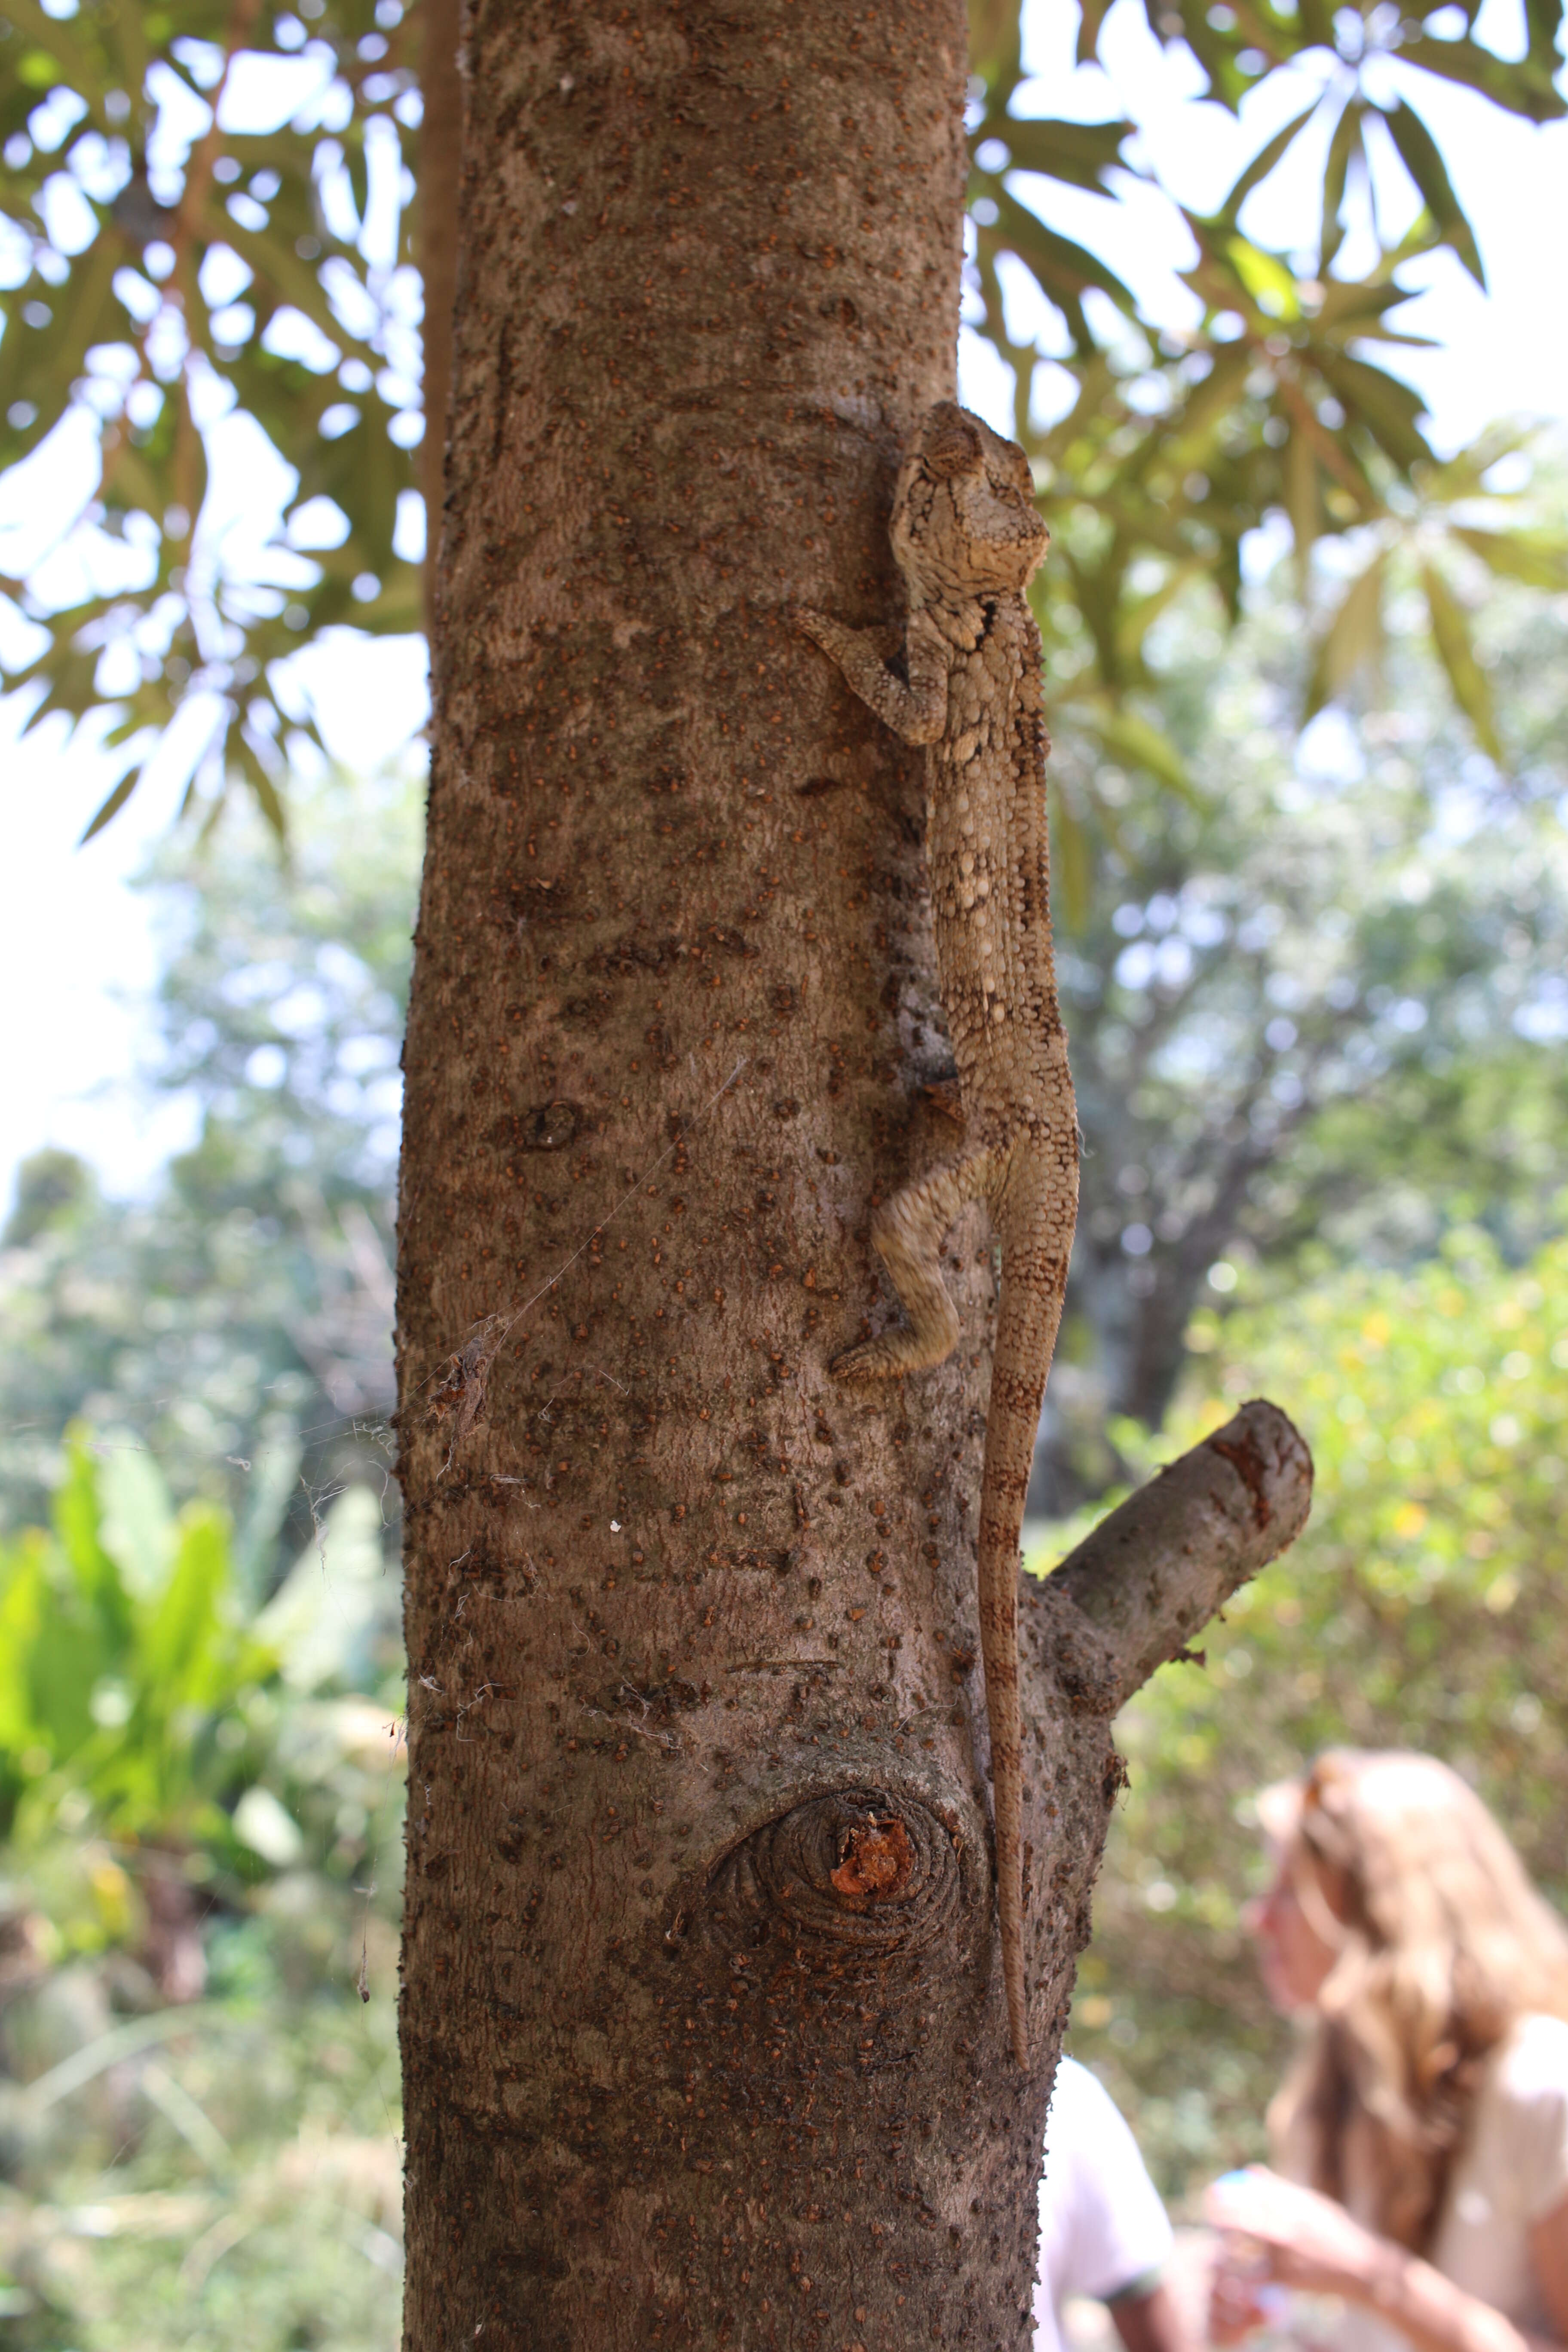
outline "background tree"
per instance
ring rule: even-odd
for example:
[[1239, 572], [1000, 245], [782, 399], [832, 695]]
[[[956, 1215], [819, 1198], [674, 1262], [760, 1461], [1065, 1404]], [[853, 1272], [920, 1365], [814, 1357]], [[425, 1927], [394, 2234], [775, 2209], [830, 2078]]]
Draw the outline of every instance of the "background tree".
[[[1132, 1780], [1096, 1894], [1095, 1944], [1081, 1970], [1072, 2045], [1111, 2080], [1174, 2196], [1264, 2151], [1263, 2111], [1288, 2055], [1289, 2030], [1269, 2013], [1239, 1912], [1268, 1867], [1247, 1809], [1251, 1793], [1329, 1742], [1421, 1747], [1445, 1757], [1494, 1803], [1552, 1899], [1568, 1903], [1561, 1550], [1563, 1482], [1568, 1478], [1568, 1248], [1559, 1237], [1510, 1265], [1483, 1229], [1456, 1225], [1417, 1266], [1337, 1266], [1276, 1299], [1263, 1281], [1199, 1313], [1193, 1336], [1201, 1349], [1161, 1450], [1177, 1451], [1256, 1386], [1286, 1384], [1312, 1435], [1319, 1475], [1310, 1528], [1289, 1557], [1237, 1595], [1205, 1637], [1206, 1670], [1182, 1667], [1158, 1678], [1119, 1722]], [[1042, 1569], [1088, 1522], [1071, 1522], [1031, 1563]]]
[[[1346, 719], [1314, 746], [1295, 737], [1303, 667], [1297, 609], [1278, 577], [1256, 587], [1243, 632], [1222, 645], [1196, 599], [1177, 603], [1160, 625], [1158, 712], [1204, 792], [1189, 801], [1101, 771], [1087, 920], [1071, 935], [1062, 973], [1086, 1147], [1064, 1361], [1052, 1381], [1031, 1507], [1051, 1517], [1123, 1476], [1109, 1431], [1122, 1418], [1157, 1429], [1175, 1392], [1194, 1308], [1236, 1275], [1227, 1250], [1261, 1267], [1280, 1290], [1331, 1260], [1408, 1263], [1432, 1251], [1447, 1225], [1479, 1217], [1516, 1256], [1554, 1230], [1567, 1170], [1560, 1045], [1568, 898], [1559, 807], [1567, 680], [1560, 621], [1539, 598], [1494, 595], [1485, 617], [1484, 657], [1510, 734], [1510, 782], [1490, 774], [1444, 699], [1421, 638], [1396, 632], [1381, 698], [1363, 688]], [[1066, 789], [1087, 751], [1069, 736], [1061, 748]]]
[[395, 1533], [395, 1489], [390, 1488], [394, 1194], [410, 924], [423, 833], [420, 787], [406, 774], [294, 787], [289, 866], [281, 869], [258, 811], [228, 823], [192, 866], [184, 845], [166, 845], [144, 884], [158, 898], [166, 950], [140, 1085], [189, 1105], [199, 1131], [144, 1201], [106, 1199], [85, 1163], [57, 1152], [23, 1165], [16, 1201], [0, 1240], [0, 1305], [8, 1338], [0, 1370], [0, 1526], [40, 1521], [60, 1472], [62, 1432], [77, 1419], [148, 1448], [176, 1494], [226, 1504], [243, 1528], [266, 1530], [257, 1589], [262, 1595], [346, 1480], [369, 1483]]

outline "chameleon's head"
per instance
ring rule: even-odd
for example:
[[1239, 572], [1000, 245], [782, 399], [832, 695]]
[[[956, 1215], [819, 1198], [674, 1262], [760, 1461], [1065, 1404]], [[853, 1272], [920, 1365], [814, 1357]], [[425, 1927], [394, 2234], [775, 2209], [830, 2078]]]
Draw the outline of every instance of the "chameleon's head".
[[917, 600], [1021, 592], [1045, 555], [1050, 535], [1036, 507], [1032, 473], [1023, 449], [994, 433], [979, 417], [952, 401], [935, 404], [921, 421], [900, 468], [889, 530], [895, 556]]

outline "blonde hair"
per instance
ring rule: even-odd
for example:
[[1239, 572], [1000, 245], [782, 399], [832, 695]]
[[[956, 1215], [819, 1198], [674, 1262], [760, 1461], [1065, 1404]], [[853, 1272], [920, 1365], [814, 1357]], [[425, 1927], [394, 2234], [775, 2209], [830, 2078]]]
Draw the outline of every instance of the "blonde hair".
[[1268, 2126], [1281, 2168], [1337, 2198], [1368, 2225], [1419, 2252], [1427, 2248], [1441, 2211], [1448, 2176], [1489, 2054], [1525, 2014], [1568, 2016], [1568, 1930], [1534, 1889], [1510, 1842], [1480, 1800], [1449, 1767], [1420, 1753], [1331, 1749], [1321, 1754], [1304, 1780], [1266, 1792], [1258, 1806], [1267, 1825], [1287, 1831], [1282, 1842], [1313, 1919], [1337, 1955], [1316, 1997], [1310, 2042], [1269, 2109]]

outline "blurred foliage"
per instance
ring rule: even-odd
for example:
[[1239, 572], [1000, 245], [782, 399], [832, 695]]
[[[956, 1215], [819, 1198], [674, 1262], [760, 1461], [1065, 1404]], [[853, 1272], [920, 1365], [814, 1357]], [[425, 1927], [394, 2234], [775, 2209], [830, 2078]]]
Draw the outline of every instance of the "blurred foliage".
[[[54, 2131], [13, 2156], [8, 2184], [0, 2185], [0, 2330], [18, 2352], [384, 2352], [397, 2341], [402, 2264], [394, 1929], [371, 1918], [373, 2001], [363, 2008], [353, 1989], [362, 1947], [360, 1910], [304, 1882], [289, 1882], [244, 1921], [212, 1932], [213, 1978], [226, 1996], [149, 2055], [133, 2057], [53, 2111]], [[75, 2031], [104, 2023], [81, 1971], [31, 1993], [28, 2005], [59, 2013], [74, 1993]]]
[[[1466, 6], [1458, 37], [1441, 10], [1405, 16], [1378, 0], [1346, 8], [1146, 5], [1151, 30], [1166, 47], [1183, 44], [1202, 70], [1204, 96], [1231, 110], [1277, 71], [1308, 101], [1252, 158], [1213, 217], [1179, 208], [1197, 258], [1181, 276], [1195, 302], [1189, 331], [1154, 330], [1104, 259], [1049, 227], [1050, 182], [1112, 198], [1152, 179], [1129, 121], [1088, 123], [1044, 119], [1014, 0], [972, 0], [971, 215], [978, 292], [964, 314], [1013, 369], [1016, 436], [1030, 454], [1057, 550], [1035, 587], [1054, 706], [1099, 736], [1104, 756], [1181, 792], [1193, 775], [1160, 723], [1146, 640], [1172, 600], [1194, 578], [1213, 583], [1232, 623], [1241, 613], [1242, 541], [1271, 516], [1286, 527], [1303, 591], [1318, 545], [1351, 536], [1360, 561], [1321, 620], [1302, 709], [1308, 717], [1378, 654], [1393, 549], [1415, 549], [1426, 625], [1454, 698], [1489, 758], [1505, 763], [1491, 690], [1473, 638], [1474, 601], [1455, 580], [1454, 558], [1465, 550], [1497, 575], [1558, 591], [1568, 585], [1568, 534], [1495, 497], [1491, 471], [1518, 442], [1498, 433], [1441, 463], [1422, 433], [1420, 396], [1377, 361], [1424, 340], [1398, 330], [1390, 316], [1413, 290], [1399, 273], [1415, 256], [1446, 245], [1483, 284], [1479, 257], [1436, 138], [1407, 100], [1384, 100], [1390, 64], [1459, 82], [1531, 122], [1560, 116], [1557, 0], [1531, 15], [1525, 57], [1506, 64], [1474, 37], [1479, 5]], [[1246, 205], [1296, 146], [1329, 131], [1316, 251], [1268, 250], [1243, 231]], [[1415, 225], [1392, 246], [1380, 235], [1367, 151], [1369, 137], [1384, 138], [1422, 200]], [[1075, 921], [1088, 904], [1069, 809], [1065, 898]], [[1078, 61], [1097, 61], [1106, 0], [1085, 0]], [[1351, 220], [1369, 230], [1373, 258], [1360, 275], [1343, 276]]]
[[0, 2320], [7, 2341], [40, 2352], [123, 2352], [145, 2345], [370, 2347], [391, 2340], [401, 2263], [394, 2001], [403, 1751], [396, 1585], [384, 1562], [377, 1505], [362, 1486], [342, 1495], [269, 1602], [258, 1612], [224, 1514], [205, 1504], [175, 1513], [148, 1458], [76, 1435], [49, 1536], [34, 1530], [0, 1548], [0, 1791], [12, 1816], [0, 1888]]
[[[1568, 610], [1524, 590], [1495, 590], [1486, 610], [1481, 648], [1509, 727], [1512, 779], [1503, 785], [1455, 717], [1419, 627], [1401, 625], [1399, 568], [1382, 709], [1365, 681], [1303, 738], [1292, 720], [1310, 654], [1282, 579], [1254, 583], [1242, 627], [1222, 638], [1199, 595], [1179, 598], [1162, 619], [1161, 723], [1206, 789], [1194, 802], [1154, 790], [1062, 725], [1055, 766], [1062, 794], [1084, 810], [1090, 913], [1058, 952], [1085, 1148], [1067, 1320], [1051, 1377], [1032, 1508], [1059, 1514], [1122, 1475], [1107, 1426], [1124, 1415], [1158, 1426], [1181, 1373], [1194, 1307], [1241, 1266], [1264, 1267], [1276, 1292], [1347, 1259], [1405, 1265], [1431, 1252], [1447, 1226], [1479, 1219], [1516, 1261], [1558, 1229], [1568, 1166]], [[1099, 805], [1081, 788], [1093, 765]]]
[[242, 1624], [226, 1523], [212, 1507], [195, 1506], [175, 1520], [151, 1483], [121, 1481], [123, 1554], [131, 1571], [106, 1548], [95, 1468], [79, 1432], [69, 1449], [66, 1481], [55, 1499], [53, 1535], [30, 1530], [0, 1549], [0, 1831], [9, 1828], [25, 1842], [39, 1808], [52, 1819], [68, 1789], [107, 1832], [132, 1842], [227, 1844], [234, 1832], [221, 1798], [242, 1790], [258, 1765], [244, 1705], [277, 1671], [276, 1656]]
[[[4, 346], [9, 407], [0, 427], [0, 466], [25, 459], [68, 414], [98, 440], [99, 480], [81, 513], [64, 515], [50, 554], [73, 544], [73, 585], [53, 599], [43, 579], [26, 608], [47, 624], [47, 644], [18, 673], [42, 688], [33, 717], [115, 706], [110, 740], [130, 763], [95, 823], [113, 813], [175, 716], [191, 793], [216, 801], [230, 772], [243, 779], [279, 832], [289, 730], [319, 741], [307, 701], [278, 687], [276, 670], [306, 638], [339, 624], [405, 632], [420, 626], [419, 570], [395, 551], [400, 501], [416, 501], [412, 450], [421, 437], [418, 278], [411, 263], [407, 152], [421, 115], [411, 57], [416, 29], [395, 0], [303, 0], [298, 17], [247, 0], [184, 0], [161, 10], [94, 0], [47, 11], [35, 0], [8, 0], [0, 16], [1, 205], [10, 229]], [[213, 428], [233, 413], [248, 417], [292, 470], [285, 520], [258, 551], [206, 510]]]
[[[132, 1448], [105, 1448], [100, 1461], [86, 1431], [69, 1433], [65, 1476], [52, 1499], [52, 1530], [26, 1529], [0, 1547], [0, 1832], [25, 1855], [58, 1835], [89, 1832], [132, 1856], [139, 1848], [205, 1858], [187, 1877], [200, 1885], [226, 1872], [239, 1883], [298, 1861], [306, 1848], [298, 1804], [315, 1802], [311, 1718], [294, 1708], [320, 1692], [399, 1691], [395, 1584], [383, 1559], [378, 1504], [363, 1487], [350, 1488], [323, 1515], [314, 1540], [262, 1607], [225, 1512], [206, 1504], [176, 1510], [151, 1457]], [[132, 1934], [136, 1906], [104, 1884], [93, 1893], [103, 1938]], [[352, 1868], [363, 1855], [356, 1845], [342, 1858]]]
[[[209, 808], [237, 776], [280, 831], [289, 765], [315, 724], [289, 655], [326, 628], [408, 631], [419, 626], [421, 297], [414, 251], [420, 11], [397, 0], [301, 0], [298, 13], [197, 0], [150, 11], [110, 0], [6, 0], [0, 11], [0, 186], [8, 411], [0, 424], [0, 467], [26, 462], [57, 432], [91, 443], [96, 475], [14, 595], [37, 627], [14, 676], [33, 688], [30, 719], [110, 706], [123, 772], [95, 822], [120, 805], [160, 743]], [[1209, 97], [1229, 109], [1280, 72], [1310, 100], [1252, 161], [1213, 218], [1183, 214], [1194, 245], [1192, 331], [1155, 334], [1104, 258], [1057, 233], [1033, 206], [1057, 187], [1118, 196], [1152, 183], [1126, 123], [1047, 121], [1026, 64], [1017, 0], [974, 0], [971, 321], [1015, 372], [1019, 436], [1032, 454], [1059, 549], [1040, 592], [1056, 688], [1115, 758], [1179, 789], [1184, 767], [1149, 709], [1145, 638], [1173, 593], [1193, 578], [1213, 581], [1236, 616], [1243, 537], [1272, 514], [1286, 520], [1302, 567], [1320, 541], [1371, 533], [1364, 566], [1324, 630], [1311, 691], [1332, 695], [1374, 644], [1390, 541], [1420, 536], [1426, 616], [1453, 691], [1490, 757], [1503, 756], [1468, 611], [1448, 562], [1460, 542], [1505, 577], [1568, 583], [1568, 541], [1494, 505], [1487, 479], [1493, 446], [1439, 465], [1420, 431], [1418, 396], [1374, 358], [1412, 340], [1391, 326], [1405, 261], [1444, 245], [1476, 276], [1480, 261], [1437, 141], [1408, 98], [1387, 100], [1387, 64], [1460, 83], [1527, 122], [1563, 112], [1554, 79], [1560, 0], [1531, 0], [1524, 57], [1504, 59], [1476, 38], [1477, 0], [1405, 18], [1384, 0], [1342, 8], [1150, 6], [1156, 37], [1188, 47]], [[1241, 225], [1248, 196], [1331, 115], [1320, 239], [1312, 255], [1268, 251]], [[244, 528], [208, 494], [215, 432], [247, 419], [255, 479], [268, 444], [287, 481], [279, 517]], [[1377, 234], [1367, 156], [1383, 139], [1421, 198], [1420, 219], [1394, 247]], [[1068, 414], [1047, 427], [1035, 418], [1041, 352], [1033, 328], [1009, 329], [1008, 284], [1073, 383]], [[1366, 218], [1375, 258], [1348, 278], [1345, 222]], [[1095, 59], [1106, 6], [1085, 0], [1078, 55]]]
[[[58, 1473], [60, 1433], [77, 1416], [149, 1449], [176, 1492], [226, 1504], [242, 1530], [282, 1526], [286, 1550], [307, 1541], [313, 1516], [347, 1478], [373, 1478], [394, 1515], [385, 1416], [392, 1409], [392, 1202], [401, 1091], [398, 1066], [422, 827], [421, 794], [410, 775], [299, 785], [289, 866], [280, 866], [259, 818], [238, 811], [192, 862], [165, 851], [146, 881], [162, 904], [166, 960], [152, 1013], [144, 1083], [190, 1104], [199, 1135], [144, 1202], [106, 1201], [82, 1163], [52, 1152], [27, 1164], [0, 1246], [0, 1307], [8, 1338], [0, 1363], [0, 1526], [39, 1516]], [[250, 1570], [260, 1594], [273, 1576], [272, 1555]]]
[[[1205, 1664], [1165, 1669], [1120, 1718], [1119, 1736], [1132, 1774], [1096, 1895], [1095, 1942], [1080, 1973], [1072, 2047], [1093, 2059], [1131, 2115], [1169, 2191], [1262, 2151], [1262, 2113], [1288, 2053], [1289, 2031], [1268, 2014], [1239, 1913], [1267, 1874], [1247, 1805], [1250, 1794], [1331, 1742], [1411, 1746], [1440, 1755], [1481, 1790], [1551, 1898], [1568, 1902], [1568, 1622], [1562, 1605], [1563, 1531], [1568, 1469], [1568, 1242], [1553, 1240], [1521, 1267], [1509, 1266], [1485, 1232], [1453, 1231], [1436, 1255], [1414, 1271], [1342, 1269], [1289, 1297], [1205, 1308], [1195, 1320], [1200, 1363], [1157, 1450], [1122, 1432], [1140, 1476], [1217, 1425], [1249, 1394], [1282, 1399], [1313, 1448], [1317, 1478], [1310, 1527], [1291, 1552], [1235, 1597], [1204, 1638]], [[1075, 1541], [1101, 1507], [1078, 1523], [1035, 1532], [1028, 1562], [1040, 1570]]]

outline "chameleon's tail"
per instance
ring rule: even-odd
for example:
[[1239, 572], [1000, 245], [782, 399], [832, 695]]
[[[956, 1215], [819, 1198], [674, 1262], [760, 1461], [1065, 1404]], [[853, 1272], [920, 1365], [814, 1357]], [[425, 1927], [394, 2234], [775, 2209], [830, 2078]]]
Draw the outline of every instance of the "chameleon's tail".
[[[1020, 1535], [1040, 1410], [1060, 1317], [1070, 1231], [1060, 1247], [1040, 1246], [1038, 1223], [1005, 1216], [1000, 1310], [986, 1432], [978, 1542], [978, 1602], [991, 1750], [998, 1912], [1005, 1984], [1013, 2051], [1021, 2068], [1029, 2064], [1025, 1993], [1022, 1810], [1022, 1734], [1017, 1662], [1017, 1588]], [[1005, 1234], [1024, 1222], [1029, 1238], [1009, 1243]]]

